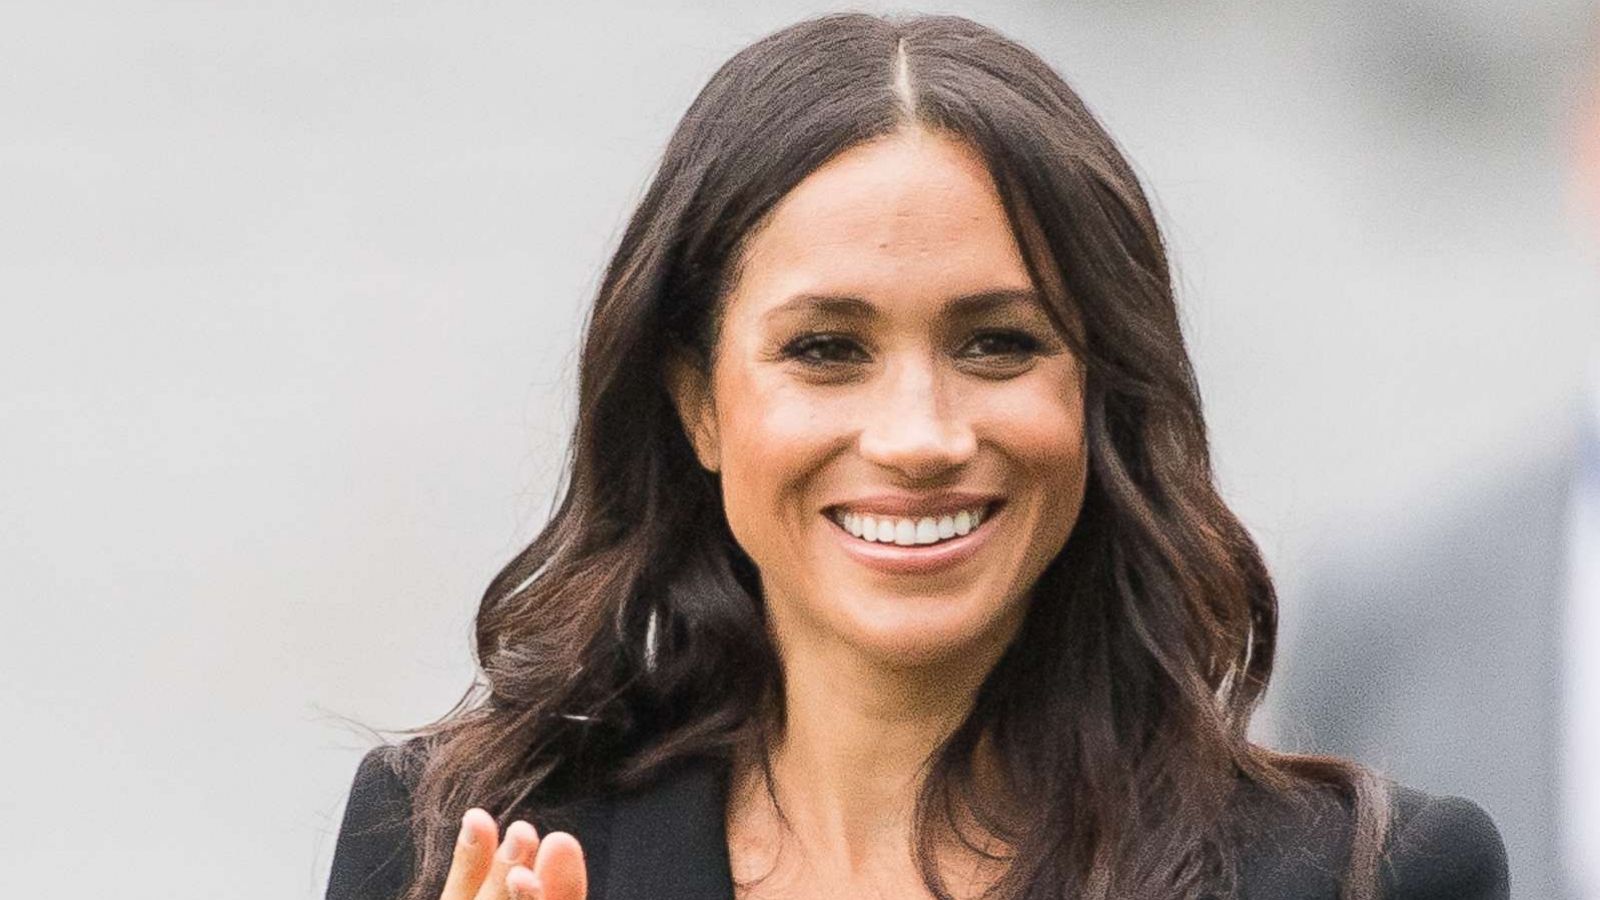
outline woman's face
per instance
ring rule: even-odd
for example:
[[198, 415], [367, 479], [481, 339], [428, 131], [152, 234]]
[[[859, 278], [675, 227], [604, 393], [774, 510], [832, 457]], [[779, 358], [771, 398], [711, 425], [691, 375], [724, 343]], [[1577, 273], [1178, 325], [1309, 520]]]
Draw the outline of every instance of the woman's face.
[[1086, 468], [1082, 370], [1039, 301], [995, 188], [977, 151], [954, 139], [925, 131], [909, 131], [847, 151], [809, 175], [781, 201], [747, 245], [742, 274], [728, 298], [709, 383], [682, 364], [672, 367], [673, 393], [702, 464], [720, 473], [725, 510], [733, 535], [758, 568], [769, 618], [784, 648], [796, 640], [857, 651], [892, 666], [924, 665], [986, 648], [997, 654], [1017, 631], [1034, 581], [1063, 546], [1082, 506]]

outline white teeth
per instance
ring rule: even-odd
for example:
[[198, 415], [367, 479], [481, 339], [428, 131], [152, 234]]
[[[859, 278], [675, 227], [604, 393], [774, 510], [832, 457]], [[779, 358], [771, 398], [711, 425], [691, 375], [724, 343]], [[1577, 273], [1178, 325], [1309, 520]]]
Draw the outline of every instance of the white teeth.
[[953, 537], [967, 534], [977, 527], [982, 517], [983, 507], [971, 510], [963, 510], [952, 516], [909, 518], [875, 516], [850, 512], [835, 512], [834, 518], [843, 528], [856, 537], [869, 542], [892, 543], [903, 546], [934, 544]]
[[895, 533], [895, 543], [901, 545], [908, 545], [916, 543], [916, 526], [913, 520], [902, 518], [896, 520]]

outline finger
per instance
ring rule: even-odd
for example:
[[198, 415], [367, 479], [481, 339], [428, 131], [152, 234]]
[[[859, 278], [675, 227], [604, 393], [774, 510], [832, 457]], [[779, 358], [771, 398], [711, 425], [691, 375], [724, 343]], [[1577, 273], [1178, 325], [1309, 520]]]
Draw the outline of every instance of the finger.
[[530, 867], [519, 864], [511, 869], [507, 875], [507, 886], [511, 900], [546, 900], [542, 895], [533, 871]]
[[518, 820], [507, 826], [504, 837], [495, 853], [487, 874], [473, 900], [506, 900], [509, 896], [506, 876], [515, 865], [530, 865], [540, 842], [536, 830], [526, 821]]
[[563, 832], [553, 832], [545, 837], [538, 849], [534, 865], [534, 875], [540, 889], [539, 900], [586, 900], [587, 894], [586, 866], [581, 845], [573, 835]]
[[486, 811], [475, 807], [465, 813], [453, 852], [451, 867], [440, 900], [467, 900], [475, 894], [490, 869], [492, 856], [498, 842], [498, 829], [494, 820]]

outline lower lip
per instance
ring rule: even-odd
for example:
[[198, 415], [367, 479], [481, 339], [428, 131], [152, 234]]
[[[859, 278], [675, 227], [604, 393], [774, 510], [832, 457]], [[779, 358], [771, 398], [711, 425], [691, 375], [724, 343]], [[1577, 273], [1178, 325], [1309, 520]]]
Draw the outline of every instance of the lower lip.
[[932, 574], [954, 567], [972, 557], [987, 541], [992, 531], [991, 523], [1004, 507], [998, 504], [991, 508], [975, 529], [964, 535], [934, 544], [920, 545], [868, 542], [849, 533], [828, 512], [824, 514], [846, 553], [857, 562], [886, 574], [905, 575]]

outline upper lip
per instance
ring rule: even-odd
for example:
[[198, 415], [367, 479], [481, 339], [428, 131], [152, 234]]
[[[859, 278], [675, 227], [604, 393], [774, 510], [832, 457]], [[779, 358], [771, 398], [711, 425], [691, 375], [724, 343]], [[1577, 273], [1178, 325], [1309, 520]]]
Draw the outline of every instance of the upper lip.
[[999, 495], [965, 491], [942, 491], [937, 493], [919, 494], [882, 493], [839, 502], [826, 508], [830, 511], [844, 511], [853, 513], [905, 517], [938, 517], [985, 506], [1000, 499]]

